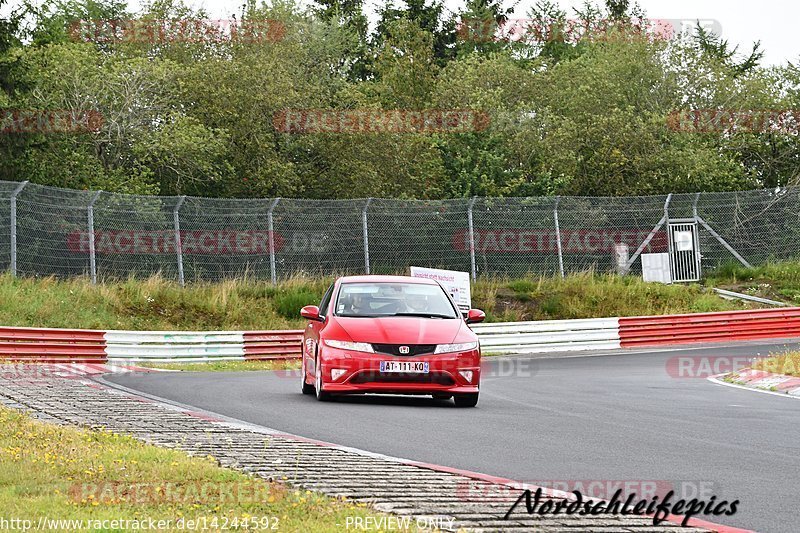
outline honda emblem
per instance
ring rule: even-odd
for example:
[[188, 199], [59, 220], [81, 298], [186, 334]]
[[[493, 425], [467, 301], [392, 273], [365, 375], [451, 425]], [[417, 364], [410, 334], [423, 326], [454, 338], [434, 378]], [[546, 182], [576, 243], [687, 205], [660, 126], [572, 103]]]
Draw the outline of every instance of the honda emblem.
[[410, 350], [408, 346], [400, 346], [399, 349], [399, 353], [402, 354], [409, 354]]

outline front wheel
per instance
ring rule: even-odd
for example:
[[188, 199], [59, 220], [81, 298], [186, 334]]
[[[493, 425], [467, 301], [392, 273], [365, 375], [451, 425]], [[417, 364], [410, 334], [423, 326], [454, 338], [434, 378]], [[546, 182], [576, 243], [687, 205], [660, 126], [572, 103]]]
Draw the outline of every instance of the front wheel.
[[326, 401], [330, 400], [331, 395], [323, 390], [323, 376], [320, 358], [317, 356], [315, 364], [315, 382], [314, 386], [316, 399], [319, 401]]
[[454, 399], [456, 407], [474, 407], [477, 405], [479, 397], [479, 393], [468, 393], [466, 394], [458, 394], [454, 395]]

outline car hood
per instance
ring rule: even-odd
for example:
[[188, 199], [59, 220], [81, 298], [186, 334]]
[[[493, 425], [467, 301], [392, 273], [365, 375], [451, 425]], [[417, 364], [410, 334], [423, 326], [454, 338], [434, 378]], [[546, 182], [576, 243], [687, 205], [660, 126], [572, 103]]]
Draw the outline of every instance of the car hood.
[[391, 317], [367, 318], [337, 317], [336, 320], [341, 328], [350, 336], [353, 341], [383, 344], [441, 344], [452, 343], [456, 338], [461, 330], [470, 331], [462, 319], [431, 319], [412, 317]]

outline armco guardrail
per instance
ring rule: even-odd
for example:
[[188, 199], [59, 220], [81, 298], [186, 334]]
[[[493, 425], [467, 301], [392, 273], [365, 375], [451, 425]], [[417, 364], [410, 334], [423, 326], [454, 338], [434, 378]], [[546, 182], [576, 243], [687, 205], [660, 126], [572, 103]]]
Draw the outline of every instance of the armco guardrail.
[[0, 359], [57, 363], [100, 363], [108, 361], [160, 361], [183, 362], [218, 360], [271, 360], [300, 358], [302, 330], [243, 332], [191, 332], [169, 331], [154, 332], [82, 330], [0, 327]]
[[619, 318], [621, 347], [653, 346], [669, 344], [678, 344], [738, 340], [755, 340], [759, 339], [800, 337], [800, 308], [784, 308], [747, 311], [740, 311], [640, 317]]
[[175, 332], [169, 331], [157, 332], [107, 331], [106, 336], [108, 360], [145, 361], [199, 362], [213, 360], [270, 360], [299, 358], [300, 352], [302, 330], [239, 332]]
[[227, 360], [242, 360], [244, 353], [243, 333], [239, 332], [147, 332], [125, 331], [108, 331], [105, 335], [107, 345], [105, 350], [110, 361], [122, 360], [131, 361], [190, 361]]
[[[638, 317], [480, 324], [471, 327], [479, 336], [484, 354], [511, 353], [538, 353], [601, 350], [689, 343], [800, 337], [800, 308], [776, 309]], [[300, 358], [302, 330], [235, 332], [157, 332], [107, 331], [0, 327], [0, 358], [21, 361], [91, 363], [110, 361], [163, 361], [184, 362], [218, 360], [267, 360]]]
[[7, 327], [0, 327], [0, 359], [9, 359], [17, 361], [90, 363], [102, 362], [106, 361], [104, 331], [61, 329], [50, 329]]
[[479, 336], [483, 353], [533, 353], [614, 349], [620, 348], [619, 327], [618, 318], [603, 318], [599, 319], [589, 319], [482, 324], [472, 326], [473, 331]]
[[286, 331], [262, 331], [244, 332], [243, 336], [244, 340], [244, 355], [246, 360], [261, 360], [295, 358], [299, 358], [301, 354], [301, 345], [303, 330], [288, 330]]

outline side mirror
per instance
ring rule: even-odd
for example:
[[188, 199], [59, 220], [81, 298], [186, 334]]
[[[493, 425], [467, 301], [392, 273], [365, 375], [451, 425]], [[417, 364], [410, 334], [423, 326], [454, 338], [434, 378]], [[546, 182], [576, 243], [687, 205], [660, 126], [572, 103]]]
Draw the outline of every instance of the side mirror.
[[478, 309], [470, 309], [467, 314], [466, 323], [468, 324], [481, 322], [485, 320], [485, 314], [482, 310]]
[[317, 321], [322, 321], [322, 318], [320, 316], [318, 307], [314, 305], [309, 305], [302, 308], [300, 312], [300, 315], [308, 320]]

